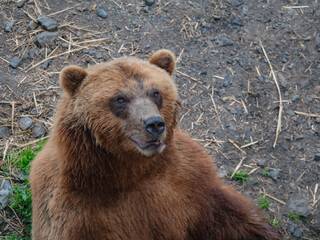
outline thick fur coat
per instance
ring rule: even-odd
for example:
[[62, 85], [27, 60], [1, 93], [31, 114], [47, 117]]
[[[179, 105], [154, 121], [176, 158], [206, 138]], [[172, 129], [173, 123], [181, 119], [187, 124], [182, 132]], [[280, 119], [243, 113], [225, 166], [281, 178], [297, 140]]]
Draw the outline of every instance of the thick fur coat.
[[33, 220], [32, 239], [37, 240], [88, 240], [165, 239], [184, 240], [189, 239], [242, 240], [267, 239], [271, 240], [282, 239], [281, 234], [271, 226], [255, 205], [232, 188], [224, 184], [216, 175], [216, 171], [211, 159], [202, 149], [177, 127], [177, 120], [179, 109], [179, 97], [172, 76], [175, 66], [175, 61], [171, 51], [159, 50], [148, 62], [132, 58], [124, 58], [84, 69], [70, 65], [61, 72], [60, 81], [65, 92], [58, 107], [55, 124], [49, 139], [44, 148], [32, 163], [30, 178], [33, 204]]

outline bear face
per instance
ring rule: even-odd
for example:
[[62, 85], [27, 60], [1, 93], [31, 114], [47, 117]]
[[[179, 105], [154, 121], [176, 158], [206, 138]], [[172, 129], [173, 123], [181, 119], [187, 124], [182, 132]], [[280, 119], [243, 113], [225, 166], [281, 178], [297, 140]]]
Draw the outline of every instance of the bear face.
[[152, 56], [148, 63], [134, 58], [122, 58], [108, 63], [90, 67], [86, 70], [78, 67], [72, 66], [66, 68], [62, 71], [60, 80], [62, 86], [67, 93], [68, 101], [71, 110], [76, 119], [88, 127], [96, 139], [97, 143], [109, 150], [115, 155], [137, 153], [147, 157], [152, 156], [163, 151], [170, 140], [172, 133], [169, 131], [175, 127], [179, 104], [179, 98], [172, 76], [175, 64], [174, 57], [171, 52], [164, 50], [160, 50]]

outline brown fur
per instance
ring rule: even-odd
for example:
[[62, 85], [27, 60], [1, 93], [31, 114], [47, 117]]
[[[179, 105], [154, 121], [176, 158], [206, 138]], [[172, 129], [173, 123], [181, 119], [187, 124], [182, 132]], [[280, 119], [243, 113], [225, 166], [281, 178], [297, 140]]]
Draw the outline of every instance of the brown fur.
[[[85, 70], [77, 67], [69, 67], [63, 70], [61, 76], [61, 84], [66, 91], [59, 105], [55, 124], [48, 142], [33, 162], [30, 177], [33, 202], [33, 226], [32, 235], [33, 239], [65, 240], [138, 239], [182, 239], [240, 239], [244, 240], [255, 239], [282, 239], [281, 235], [271, 226], [260, 211], [248, 200], [218, 179], [210, 157], [195, 143], [178, 129], [177, 122], [179, 99], [175, 86], [170, 76], [174, 70], [174, 57], [169, 51], [161, 50], [151, 58], [150, 63], [133, 58], [123, 58], [112, 62], [91, 67]], [[158, 140], [163, 142], [164, 149], [155, 148], [151, 151], [140, 149], [128, 138], [132, 137], [146, 142], [150, 140], [142, 127], [142, 120], [152, 115], [161, 116], [165, 123], [165, 130]], [[124, 92], [131, 97], [127, 112], [119, 117], [110, 110], [110, 102], [118, 92]], [[153, 104], [146, 89], [158, 88], [162, 98], [162, 105]], [[141, 110], [139, 114], [133, 114], [129, 110], [142, 108], [145, 103], [150, 111]]]

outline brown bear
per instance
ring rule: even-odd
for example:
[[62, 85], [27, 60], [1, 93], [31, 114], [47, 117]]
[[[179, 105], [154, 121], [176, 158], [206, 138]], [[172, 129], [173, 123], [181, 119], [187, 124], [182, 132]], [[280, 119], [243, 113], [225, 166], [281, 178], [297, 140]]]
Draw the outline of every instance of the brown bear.
[[190, 239], [205, 240], [209, 239], [226, 240], [282, 239], [281, 234], [271, 226], [261, 212], [249, 201], [232, 188], [224, 184], [217, 176], [211, 159], [202, 149], [177, 127], [177, 119], [180, 105], [177, 90], [172, 77], [175, 67], [175, 60], [171, 51], [161, 50], [154, 54], [148, 62], [133, 58], [123, 58], [84, 69], [76, 66], [66, 67], [61, 73], [60, 82], [65, 92], [58, 107], [56, 119], [51, 135], [44, 148], [32, 163], [30, 179], [32, 192], [33, 218], [32, 239], [37, 240], [124, 240], [128, 239], [139, 240], [160, 239], [181, 240]]

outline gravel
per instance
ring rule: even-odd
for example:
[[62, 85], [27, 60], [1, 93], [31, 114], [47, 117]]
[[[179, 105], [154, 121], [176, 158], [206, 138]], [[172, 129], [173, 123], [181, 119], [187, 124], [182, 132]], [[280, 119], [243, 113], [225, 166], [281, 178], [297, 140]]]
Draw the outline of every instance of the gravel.
[[26, 0], [23, 0], [19, 2], [18, 1], [17, 6], [19, 8], [23, 8], [25, 4]]
[[0, 139], [2, 139], [8, 137], [10, 134], [9, 128], [7, 127], [0, 127]]
[[27, 30], [30, 31], [31, 30], [35, 30], [38, 26], [38, 24], [32, 20], [28, 23], [27, 28]]
[[21, 119], [20, 117], [19, 123], [18, 121], [19, 126], [23, 131], [29, 129], [31, 126], [33, 122], [32, 118], [28, 117], [22, 117]]
[[57, 30], [58, 24], [53, 18], [48, 17], [41, 15], [40, 14], [37, 18], [37, 20], [42, 27], [46, 30], [49, 31], [53, 31]]
[[35, 124], [35, 125], [33, 129], [34, 135], [37, 138], [44, 136], [47, 132], [43, 124], [44, 123], [40, 123], [38, 122], [36, 123]]
[[308, 204], [306, 200], [307, 199], [298, 198], [300, 199], [295, 199], [291, 200], [289, 207], [290, 211], [292, 211], [294, 214], [299, 215], [303, 217], [306, 217], [310, 215], [311, 213], [310, 209], [308, 208]]
[[232, 24], [235, 25], [239, 26], [243, 26], [243, 25], [242, 21], [237, 18], [235, 18], [232, 20]]
[[5, 26], [5, 31], [7, 32], [11, 32], [12, 30], [12, 28], [14, 24], [14, 22], [7, 22]]
[[273, 170], [269, 172], [270, 177], [274, 180], [276, 181], [279, 177], [279, 171], [277, 170]]
[[8, 180], [2, 179], [0, 177], [0, 210], [3, 210], [6, 206], [9, 200], [11, 193], [12, 193], [13, 189], [9, 181]]
[[49, 45], [51, 47], [55, 45], [54, 41], [59, 38], [57, 33], [50, 32], [44, 31], [46, 32], [40, 32], [42, 33], [38, 34], [35, 40], [35, 42], [38, 46], [42, 47], [46, 47], [44, 46]]
[[146, 0], [144, 1], [147, 6], [152, 6], [155, 2], [155, 0]]
[[11, 67], [15, 69], [19, 66], [22, 60], [20, 58], [16, 57], [15, 57], [11, 59], [9, 64], [10, 64]]
[[320, 153], [316, 153], [314, 157], [315, 162], [316, 161], [320, 161]]
[[97, 9], [97, 15], [102, 18], [104, 19], [108, 17], [106, 16], [108, 16], [106, 11], [103, 9]]

